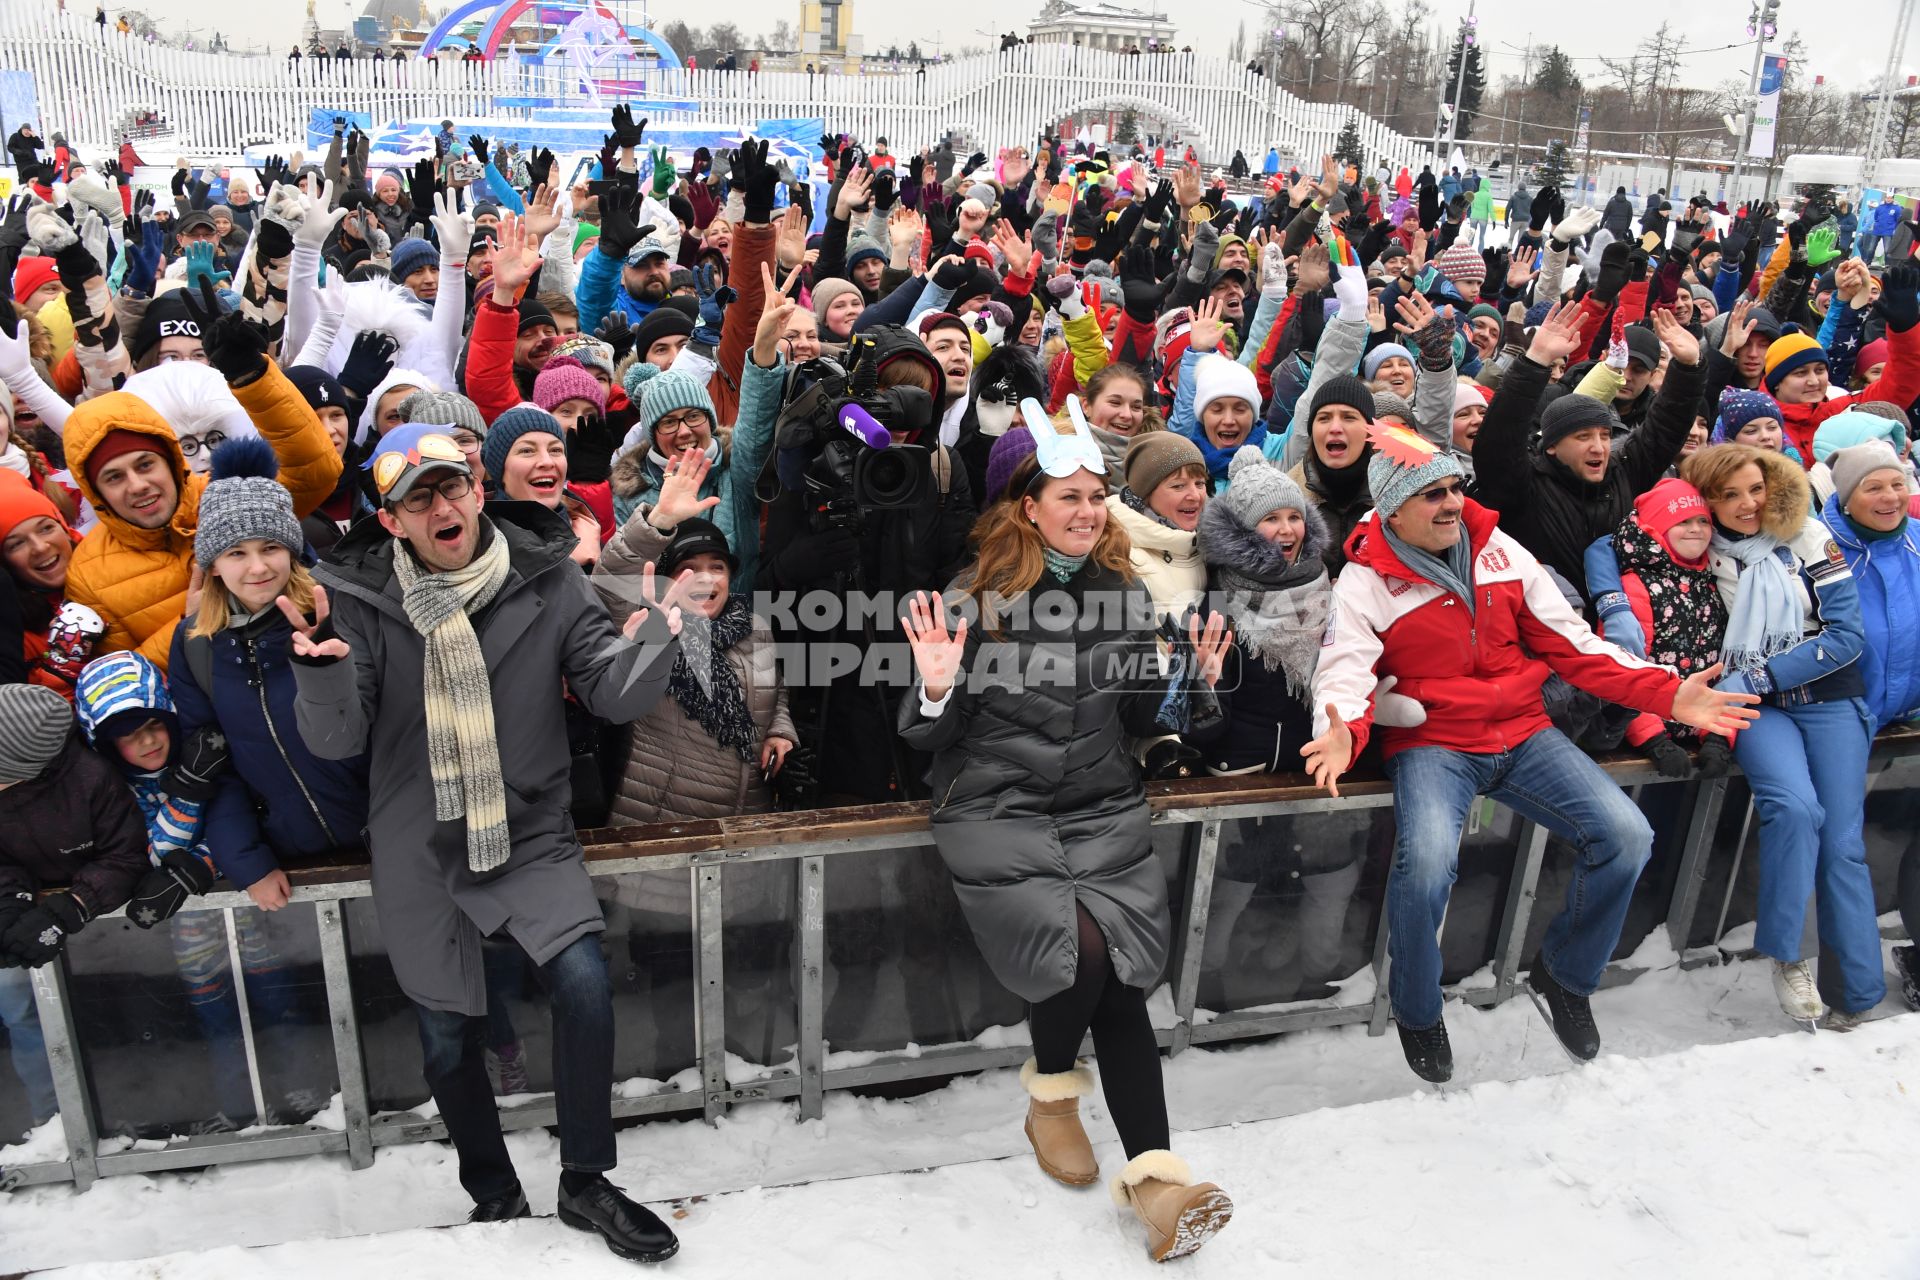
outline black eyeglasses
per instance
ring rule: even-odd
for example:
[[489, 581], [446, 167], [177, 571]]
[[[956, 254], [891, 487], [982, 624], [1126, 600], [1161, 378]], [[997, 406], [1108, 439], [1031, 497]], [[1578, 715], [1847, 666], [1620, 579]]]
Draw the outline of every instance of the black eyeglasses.
[[473, 490], [472, 476], [465, 474], [455, 474], [432, 485], [422, 486], [416, 485], [396, 504], [404, 510], [414, 514], [423, 514], [432, 508], [436, 495], [450, 502], [456, 502], [468, 496]]
[[666, 432], [684, 429], [696, 431], [711, 426], [711, 417], [705, 412], [697, 409], [683, 411], [677, 414], [666, 415], [656, 421], [655, 432]]
[[199, 436], [182, 436], [179, 441], [182, 453], [185, 457], [192, 458], [197, 456], [204, 450], [210, 452], [226, 441], [225, 433], [213, 429]]

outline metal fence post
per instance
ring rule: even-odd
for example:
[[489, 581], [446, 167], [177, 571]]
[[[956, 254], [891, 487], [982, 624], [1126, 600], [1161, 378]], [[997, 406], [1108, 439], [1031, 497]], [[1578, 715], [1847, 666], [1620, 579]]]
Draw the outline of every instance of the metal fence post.
[[360, 1039], [349, 968], [349, 955], [344, 923], [344, 904], [336, 899], [315, 904], [327, 1001], [347, 1137], [350, 1168], [368, 1168], [373, 1162], [370, 1106], [363, 1049]]
[[823, 1112], [825, 920], [824, 901], [825, 857], [816, 855], [800, 858], [797, 880], [797, 947], [795, 955], [797, 1008], [797, 1048], [801, 1087], [800, 1116], [802, 1120], [822, 1118]]
[[1185, 918], [1174, 988], [1174, 999], [1178, 1021], [1172, 1030], [1168, 1056], [1178, 1056], [1191, 1042], [1193, 1013], [1197, 1002], [1197, 990], [1204, 958], [1206, 936], [1222, 821], [1214, 818], [1202, 824], [1186, 896]]
[[1684, 956], [1689, 948], [1689, 938], [1704, 887], [1714, 838], [1723, 808], [1729, 779], [1721, 777], [1703, 781], [1696, 788], [1667, 922], [1669, 942], [1676, 955]]
[[1529, 820], [1522, 823], [1519, 855], [1514, 880], [1509, 889], [1497, 940], [1494, 965], [1496, 984], [1496, 1003], [1503, 1002], [1512, 996], [1520, 963], [1520, 958], [1537, 893], [1537, 882], [1543, 862], [1549, 834], [1545, 828]]
[[724, 902], [722, 866], [717, 864], [696, 864], [697, 887], [694, 920], [697, 938], [695, 971], [699, 1039], [705, 1118], [710, 1125], [718, 1120], [728, 1109], [724, 999], [723, 922]]
[[35, 1003], [69, 1154], [73, 1180], [78, 1189], [85, 1190], [98, 1178], [98, 1148], [92, 1100], [81, 1060], [77, 1032], [71, 1008], [66, 955], [61, 955], [31, 971]]

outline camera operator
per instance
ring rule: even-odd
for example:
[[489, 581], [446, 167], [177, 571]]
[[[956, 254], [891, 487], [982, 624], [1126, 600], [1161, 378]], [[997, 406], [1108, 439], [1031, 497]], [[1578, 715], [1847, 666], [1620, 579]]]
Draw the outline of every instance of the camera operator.
[[[904, 505], [875, 505], [856, 496], [849, 472], [860, 452], [879, 453], [839, 428], [834, 415], [846, 395], [834, 397], [832, 379], [823, 380], [793, 402], [782, 420], [778, 445], [779, 492], [769, 502], [764, 570], [767, 590], [796, 593], [822, 592], [903, 602], [915, 592], [943, 586], [967, 559], [966, 539], [977, 510], [966, 468], [936, 437], [945, 398], [944, 378], [926, 348], [902, 329], [883, 327], [863, 335], [856, 349], [854, 382], [865, 376], [870, 390], [869, 409], [903, 450], [886, 461], [921, 468], [920, 482]], [[899, 698], [911, 679], [875, 680], [867, 665], [834, 675], [830, 683], [813, 681], [816, 656], [832, 645], [865, 656], [874, 645], [905, 644], [897, 609], [873, 609], [870, 622], [842, 620], [830, 626], [809, 626], [805, 609], [794, 610], [796, 631], [781, 638], [798, 642], [809, 659], [807, 690], [796, 689], [796, 721], [810, 746], [831, 741], [833, 750], [821, 753], [818, 778], [822, 794], [847, 802], [880, 802], [907, 798], [918, 790], [924, 762], [911, 760], [892, 732]], [[795, 410], [808, 403], [820, 406], [809, 426]]]

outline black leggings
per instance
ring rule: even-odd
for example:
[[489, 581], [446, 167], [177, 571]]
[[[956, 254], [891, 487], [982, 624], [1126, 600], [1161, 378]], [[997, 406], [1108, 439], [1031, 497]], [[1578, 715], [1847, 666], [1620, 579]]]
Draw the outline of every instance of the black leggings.
[[1029, 1021], [1037, 1071], [1050, 1074], [1072, 1071], [1083, 1036], [1091, 1030], [1106, 1103], [1129, 1160], [1148, 1150], [1168, 1148], [1170, 1140], [1158, 1044], [1148, 1015], [1145, 990], [1122, 984], [1113, 969], [1103, 934], [1084, 906], [1077, 906], [1079, 953], [1074, 983], [1066, 990], [1030, 1006]]

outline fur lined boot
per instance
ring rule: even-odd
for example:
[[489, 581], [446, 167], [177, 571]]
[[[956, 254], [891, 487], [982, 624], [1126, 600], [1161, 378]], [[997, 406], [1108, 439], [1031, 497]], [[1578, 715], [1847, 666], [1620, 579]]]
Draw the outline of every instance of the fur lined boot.
[[1089, 1068], [1080, 1065], [1065, 1073], [1039, 1073], [1036, 1061], [1030, 1058], [1023, 1066], [1020, 1079], [1031, 1097], [1025, 1129], [1041, 1169], [1055, 1180], [1071, 1186], [1088, 1186], [1099, 1180], [1098, 1164], [1078, 1113], [1079, 1099], [1093, 1092], [1093, 1076]]
[[1176, 1154], [1164, 1149], [1146, 1151], [1133, 1158], [1110, 1183], [1115, 1205], [1131, 1208], [1147, 1229], [1150, 1256], [1159, 1263], [1194, 1253], [1230, 1220], [1233, 1206], [1229, 1197], [1212, 1183], [1194, 1184], [1188, 1164]]

